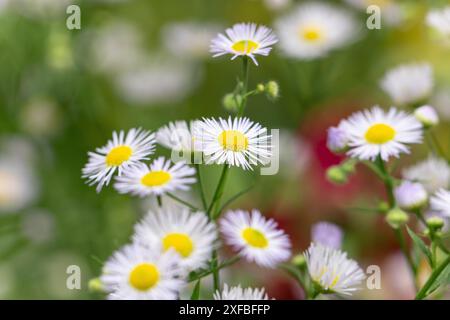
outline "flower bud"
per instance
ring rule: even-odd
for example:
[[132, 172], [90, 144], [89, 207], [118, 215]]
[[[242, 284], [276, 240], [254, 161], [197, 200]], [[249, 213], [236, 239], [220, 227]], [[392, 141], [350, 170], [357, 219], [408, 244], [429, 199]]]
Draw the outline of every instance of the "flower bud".
[[298, 254], [292, 258], [291, 263], [300, 268], [304, 267], [306, 264], [306, 260], [304, 255], [302, 254]]
[[237, 112], [239, 108], [240, 102], [241, 104], [242, 98], [238, 95], [236, 96], [235, 94], [231, 93], [224, 95], [222, 102], [224, 107], [227, 111], [233, 112]]
[[394, 193], [396, 201], [400, 208], [407, 210], [415, 210], [420, 208], [424, 206], [428, 199], [428, 195], [424, 187], [420, 183], [416, 183], [408, 181], [403, 181], [399, 186], [395, 188]]
[[260, 93], [265, 92], [265, 88], [264, 84], [261, 83], [257, 85], [256, 90], [259, 94]]
[[389, 204], [387, 202], [383, 201], [378, 204], [378, 210], [383, 213], [386, 213], [390, 208]]
[[348, 148], [348, 140], [347, 133], [342, 129], [342, 125], [337, 127], [330, 127], [328, 130], [327, 142], [327, 146], [330, 151], [334, 153], [340, 153], [345, 152]]
[[414, 115], [415, 116], [417, 120], [421, 122], [425, 128], [429, 128], [434, 126], [438, 124], [439, 122], [439, 118], [437, 113], [435, 109], [429, 105], [425, 105], [420, 107], [415, 110]]
[[331, 166], [331, 167], [327, 169], [326, 174], [327, 179], [331, 182], [337, 184], [343, 184], [347, 182], [348, 180], [347, 174], [345, 172], [340, 166]]
[[409, 218], [408, 214], [399, 208], [394, 208], [387, 212], [386, 219], [387, 222], [392, 228], [397, 229], [408, 222]]
[[270, 99], [275, 100], [279, 97], [280, 91], [280, 89], [278, 83], [274, 81], [269, 81], [265, 86], [265, 90], [267, 95], [269, 98]]
[[432, 230], [437, 231], [443, 228], [445, 223], [443, 219], [440, 217], [435, 216], [428, 218], [426, 221], [428, 228]]
[[100, 279], [98, 278], [94, 278], [90, 280], [89, 280], [88, 284], [88, 288], [90, 292], [103, 292], [103, 286]]

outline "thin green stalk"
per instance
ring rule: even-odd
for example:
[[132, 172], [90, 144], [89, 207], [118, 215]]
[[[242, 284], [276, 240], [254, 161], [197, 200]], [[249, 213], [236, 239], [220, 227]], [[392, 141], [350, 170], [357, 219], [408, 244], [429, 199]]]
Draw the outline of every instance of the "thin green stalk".
[[[231, 265], [232, 265], [238, 261], [239, 261], [240, 257], [239, 256], [235, 256], [227, 260], [221, 264], [216, 267], [217, 270], [220, 270]], [[192, 282], [210, 275], [214, 272], [212, 271], [214, 270], [210, 269], [189, 279], [189, 282]]]
[[218, 205], [220, 201], [223, 194], [224, 189], [227, 176], [228, 175], [229, 167], [226, 163], [223, 167], [223, 169], [217, 186], [211, 202], [209, 206], [207, 211], [207, 215], [212, 219], [215, 217], [215, 213], [213, 209]]
[[217, 250], [214, 250], [212, 256], [211, 269], [212, 267], [213, 275], [214, 291], [220, 290], [220, 273], [218, 267], [218, 259]]
[[238, 117], [242, 117], [244, 113], [246, 105], [247, 99], [248, 82], [249, 78], [249, 61], [248, 57], [244, 56], [242, 60], [243, 62], [243, 85], [241, 94], [242, 96], [242, 101], [237, 115]]
[[162, 199], [160, 195], [159, 195], [156, 197], [157, 201], [159, 207], [162, 207]]
[[207, 207], [206, 199], [203, 187], [201, 175], [200, 169], [200, 165], [199, 164], [195, 164], [196, 175], [197, 177], [199, 188], [200, 196], [202, 203], [204, 211], [205, 209], [206, 211]]
[[424, 299], [427, 295], [428, 291], [442, 272], [444, 271], [448, 264], [450, 264], [450, 255], [448, 255], [446, 259], [434, 270], [429, 278], [425, 284], [422, 288], [417, 294], [415, 298], [416, 300], [420, 300]]
[[167, 196], [180, 203], [188, 207], [192, 210], [195, 211], [199, 211], [199, 209], [193, 205], [186, 201], [170, 193], [167, 193]]

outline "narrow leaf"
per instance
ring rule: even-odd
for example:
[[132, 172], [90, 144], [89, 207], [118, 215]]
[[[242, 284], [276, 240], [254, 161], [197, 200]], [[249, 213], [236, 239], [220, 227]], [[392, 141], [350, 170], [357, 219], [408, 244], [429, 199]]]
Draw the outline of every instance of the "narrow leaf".
[[407, 231], [412, 240], [413, 240], [415, 247], [419, 249], [426, 257], [430, 266], [432, 266], [432, 256], [431, 252], [427, 246], [421, 238], [416, 234], [407, 226], [406, 227]]
[[197, 281], [191, 296], [191, 300], [199, 300], [200, 292], [200, 287], [201, 279], [200, 279]]

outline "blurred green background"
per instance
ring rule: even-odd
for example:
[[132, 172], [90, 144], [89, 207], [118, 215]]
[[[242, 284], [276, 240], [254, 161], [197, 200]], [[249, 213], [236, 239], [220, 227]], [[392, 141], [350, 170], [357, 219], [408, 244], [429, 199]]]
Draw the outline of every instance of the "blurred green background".
[[[115, 130], [139, 127], [155, 130], [169, 121], [228, 115], [220, 103], [224, 94], [233, 90], [241, 66], [227, 57], [212, 59], [207, 51], [210, 37], [237, 22], [254, 22], [271, 26], [275, 20], [301, 1], [278, 1], [287, 4], [276, 9], [266, 0], [165, 0], [94, 1], [32, 0], [0, 0], [0, 298], [42, 299], [102, 298], [87, 291], [87, 280], [99, 275], [103, 262], [116, 249], [129, 241], [133, 225], [151, 204], [131, 197], [117, 194], [110, 186], [98, 194], [81, 179], [81, 170], [87, 160], [87, 152], [103, 145]], [[328, 152], [325, 146], [326, 129], [354, 110], [378, 104], [389, 107], [390, 100], [379, 88], [378, 82], [387, 69], [402, 63], [428, 61], [435, 67], [436, 91], [450, 87], [450, 49], [442, 45], [424, 25], [424, 16], [429, 8], [448, 1], [398, 1], [404, 17], [399, 25], [383, 25], [382, 30], [366, 30], [365, 25], [366, 14], [341, 1], [327, 1], [345, 7], [356, 15], [361, 23], [362, 31], [358, 40], [322, 59], [299, 61], [283, 57], [276, 46], [271, 56], [259, 58], [260, 66], [250, 68], [250, 86], [269, 80], [279, 81], [282, 96], [274, 103], [260, 96], [251, 99], [247, 111], [250, 118], [269, 128], [281, 129], [281, 167], [278, 176], [263, 176], [233, 168], [226, 192], [231, 195], [249, 186], [255, 186], [232, 207], [258, 208], [267, 215], [275, 217], [292, 237], [296, 252], [307, 248], [311, 223], [324, 219], [339, 223], [345, 230], [345, 248], [364, 265], [375, 264], [385, 266], [386, 273], [401, 270], [402, 262], [389, 229], [380, 218], [369, 213], [345, 210], [357, 204], [374, 203], [381, 188], [374, 184], [369, 173], [360, 171], [345, 188], [332, 186], [324, 178], [325, 169], [341, 160]], [[257, 267], [244, 264], [227, 275], [232, 282], [267, 286], [270, 295], [279, 298], [301, 298], [300, 289], [279, 271], [272, 275], [270, 283], [266, 283], [267, 271], [250, 271]], [[408, 298], [408, 280], [397, 279], [400, 287], [390, 288], [388, 284], [379, 292], [365, 292], [362, 297]], [[82, 290], [67, 290], [66, 285], [66, 267], [79, 264], [82, 271]], [[195, 50], [183, 51], [183, 31], [194, 25], [202, 31]], [[66, 8], [71, 3], [81, 7], [81, 30], [68, 30]], [[440, 108], [444, 120], [440, 137], [448, 146], [450, 103], [445, 101]], [[206, 190], [212, 189], [220, 172], [212, 165], [205, 170]], [[13, 166], [19, 171], [18, 178], [11, 180], [7, 170]], [[425, 148], [418, 147], [415, 154], [418, 159], [425, 154]], [[414, 163], [414, 156], [406, 156], [404, 163]], [[162, 147], [157, 152], [168, 154]]]

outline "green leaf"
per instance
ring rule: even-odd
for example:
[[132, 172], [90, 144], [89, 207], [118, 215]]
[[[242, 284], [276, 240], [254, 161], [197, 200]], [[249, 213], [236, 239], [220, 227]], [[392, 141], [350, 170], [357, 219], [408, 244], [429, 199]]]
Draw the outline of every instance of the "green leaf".
[[416, 248], [418, 248], [426, 257], [430, 266], [432, 266], [432, 253], [422, 239], [416, 234], [407, 226], [406, 227], [407, 231], [409, 235], [412, 239]]
[[450, 284], [450, 263], [438, 277], [430, 288], [427, 293], [427, 295], [430, 294], [435, 291], [440, 287], [442, 286], [444, 287]]
[[191, 300], [199, 300], [200, 292], [200, 287], [201, 279], [200, 279], [197, 281], [191, 296]]

